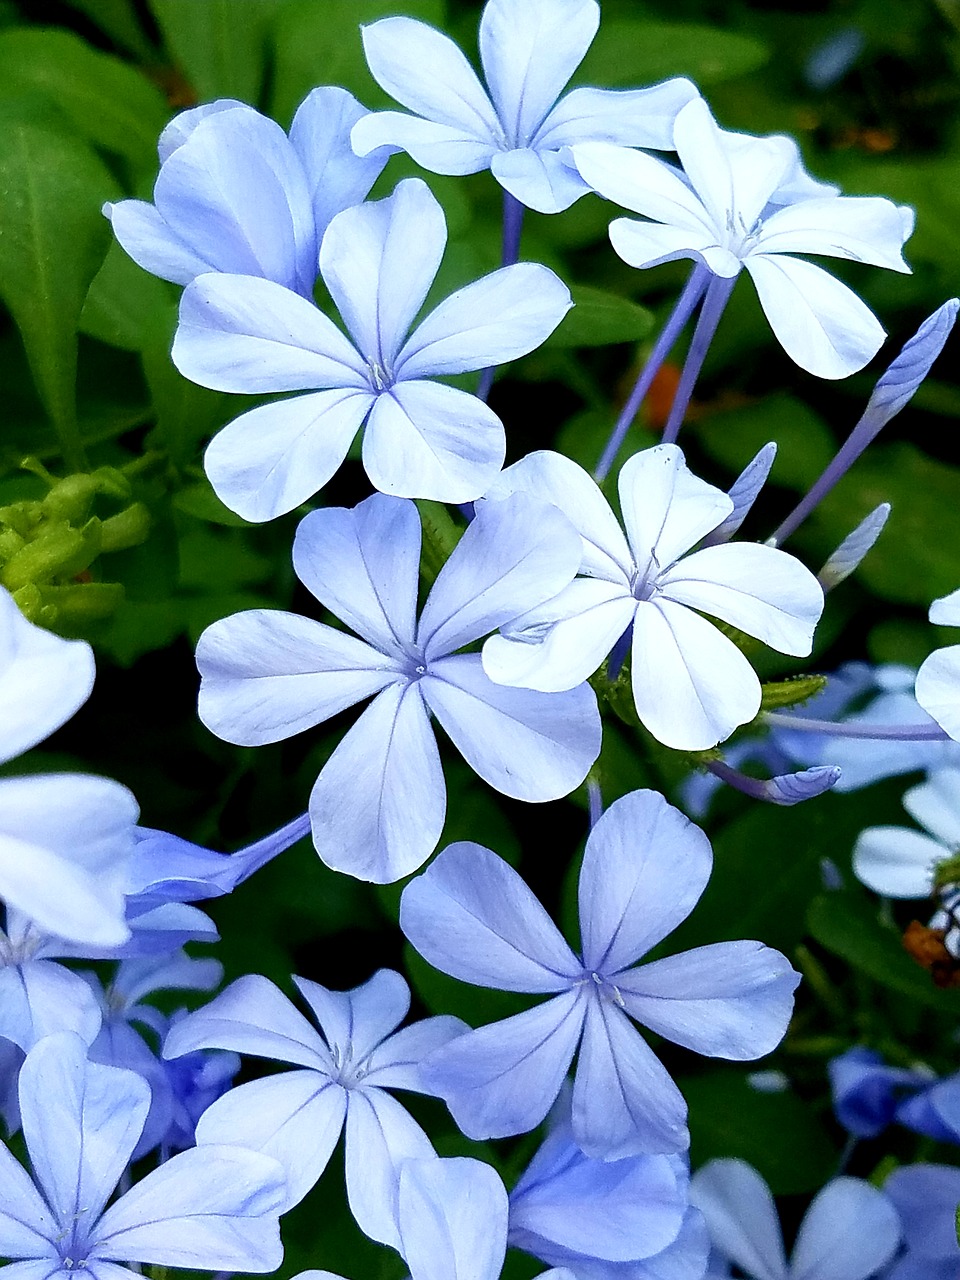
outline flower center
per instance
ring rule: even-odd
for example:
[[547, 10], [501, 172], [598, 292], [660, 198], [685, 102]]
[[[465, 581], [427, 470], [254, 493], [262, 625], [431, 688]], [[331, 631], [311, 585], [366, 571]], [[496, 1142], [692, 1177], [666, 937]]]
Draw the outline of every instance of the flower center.
[[601, 974], [595, 971], [585, 971], [580, 984], [592, 983], [594, 987], [594, 993], [598, 999], [611, 1001], [620, 1008], [624, 1008], [624, 1002], [618, 987]]
[[395, 379], [392, 371], [377, 362], [369, 361], [368, 366], [371, 383], [375, 391], [382, 392], [389, 389], [393, 384]]

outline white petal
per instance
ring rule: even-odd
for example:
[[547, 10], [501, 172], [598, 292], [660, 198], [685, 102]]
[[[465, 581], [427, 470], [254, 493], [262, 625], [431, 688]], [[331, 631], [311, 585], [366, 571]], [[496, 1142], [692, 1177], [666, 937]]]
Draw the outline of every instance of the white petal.
[[960, 588], [946, 596], [936, 600], [931, 604], [929, 612], [929, 621], [935, 625], [948, 626], [960, 626]]
[[634, 90], [575, 89], [560, 100], [545, 119], [534, 140], [537, 148], [556, 148], [589, 142], [604, 142], [621, 146], [673, 150], [674, 121], [681, 107], [697, 95], [696, 87], [687, 79], [675, 78], [649, 88]]
[[925, 898], [932, 892], [933, 870], [936, 864], [949, 856], [949, 849], [927, 836], [906, 827], [878, 826], [866, 828], [857, 839], [853, 855], [853, 870], [861, 881], [876, 892], [892, 898]]
[[707, 211], [676, 169], [660, 160], [644, 153], [602, 142], [586, 142], [572, 147], [572, 156], [577, 169], [588, 185], [606, 199], [625, 208], [661, 223], [711, 237], [713, 243], [718, 243], [718, 232]]
[[779, 210], [764, 222], [759, 239], [759, 251], [763, 253], [790, 253], [819, 254], [868, 263], [904, 273], [910, 270], [902, 257], [903, 227], [899, 209], [890, 201], [880, 197], [835, 197], [802, 201]]
[[678, 227], [618, 217], [610, 224], [609, 235], [612, 246], [621, 259], [635, 268], [644, 269], [681, 258], [691, 258], [703, 262], [715, 275], [730, 278], [738, 274], [741, 268], [741, 261], [728, 250], [717, 246], [715, 236], [712, 232], [695, 228]]
[[636, 453], [627, 460], [620, 472], [618, 485], [625, 528], [639, 573], [651, 578], [667, 568], [731, 513], [734, 504], [728, 495], [697, 477], [687, 468], [682, 451], [676, 445], [664, 444]]
[[564, 211], [590, 190], [575, 169], [566, 165], [556, 152], [530, 148], [517, 148], [512, 150], [496, 152], [491, 158], [490, 167], [494, 178], [520, 203], [541, 213], [555, 213]]
[[933, 773], [925, 782], [909, 789], [902, 798], [902, 803], [911, 817], [948, 848], [960, 848], [960, 769], [946, 768]]
[[925, 659], [917, 674], [915, 689], [917, 700], [925, 711], [955, 740], [960, 740], [960, 644], [936, 650]]
[[397, 1187], [404, 1160], [435, 1158], [435, 1152], [426, 1134], [397, 1100], [379, 1088], [349, 1090], [345, 1140], [346, 1187], [351, 1211], [364, 1234], [381, 1243], [399, 1249], [400, 1237], [397, 1221]]
[[489, 166], [491, 159], [497, 152], [496, 144], [487, 137], [479, 138], [475, 134], [460, 127], [437, 123], [399, 112], [386, 111], [368, 114], [354, 126], [351, 135], [352, 146], [358, 155], [365, 156], [380, 148], [393, 147], [405, 151], [422, 167], [433, 173], [458, 176], [477, 172]]

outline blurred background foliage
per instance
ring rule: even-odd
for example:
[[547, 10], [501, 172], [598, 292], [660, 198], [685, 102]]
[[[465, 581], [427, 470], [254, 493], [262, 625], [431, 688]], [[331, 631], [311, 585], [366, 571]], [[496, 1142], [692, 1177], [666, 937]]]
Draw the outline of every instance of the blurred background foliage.
[[[142, 272], [112, 242], [102, 203], [128, 195], [151, 198], [158, 132], [175, 111], [219, 96], [242, 98], [288, 124], [297, 103], [315, 84], [343, 84], [371, 108], [387, 105], [364, 65], [357, 24], [399, 11], [445, 27], [473, 57], [479, 4], [457, 0], [0, 0], [0, 385], [0, 576], [32, 618], [95, 644], [100, 675], [92, 702], [27, 764], [89, 768], [118, 777], [138, 793], [145, 823], [230, 850], [301, 812], [319, 766], [340, 739], [343, 723], [256, 752], [221, 744], [196, 721], [193, 644], [208, 622], [244, 607], [313, 607], [291, 572], [289, 551], [298, 513], [263, 527], [249, 526], [218, 503], [200, 466], [203, 443], [247, 404], [188, 384], [168, 360], [179, 290]], [[879, 315], [891, 335], [874, 368], [841, 383], [818, 382], [793, 366], [772, 339], [750, 287], [741, 282], [725, 315], [681, 440], [696, 471], [725, 486], [767, 439], [781, 446], [770, 482], [743, 536], [765, 538], [855, 423], [875, 377], [927, 314], [960, 287], [960, 2], [952, 0], [603, 0], [603, 27], [576, 81], [630, 87], [682, 73], [696, 80], [725, 127], [796, 135], [812, 172], [854, 194], [882, 194], [917, 207], [910, 278], [845, 263], [834, 266]], [[940, 1071], [954, 1067], [960, 992], [940, 992], [901, 950], [896, 922], [882, 917], [849, 874], [850, 847], [863, 825], [901, 819], [899, 779], [850, 796], [832, 795], [790, 811], [763, 807], [727, 791], [717, 798], [707, 824], [716, 848], [716, 875], [677, 946], [751, 935], [784, 949], [807, 974], [793, 1031], [770, 1065], [789, 1076], [789, 1090], [758, 1091], [740, 1068], [711, 1066], [669, 1046], [664, 1055], [690, 1100], [694, 1160], [735, 1153], [753, 1161], [784, 1197], [805, 1196], [835, 1171], [843, 1136], [829, 1117], [825, 1059], [864, 1037], [898, 1063], [922, 1057]], [[917, 663], [939, 641], [924, 619], [928, 602], [960, 584], [960, 474], [955, 437], [960, 391], [949, 347], [928, 384], [790, 544], [815, 569], [869, 508], [889, 499], [894, 511], [881, 541], [858, 575], [832, 595], [810, 670], [828, 671], [850, 658]], [[522, 256], [551, 264], [572, 285], [580, 304], [546, 347], [501, 373], [490, 400], [507, 425], [510, 459], [551, 445], [592, 466], [646, 349], [685, 276], [683, 263], [635, 273], [614, 257], [604, 237], [610, 207], [590, 196], [559, 217], [528, 214]], [[512, 997], [462, 987], [406, 952], [395, 925], [399, 888], [374, 889], [327, 871], [305, 841], [216, 908], [227, 975], [260, 970], [287, 987], [291, 970], [338, 988], [362, 982], [378, 965], [406, 966], [421, 1011], [457, 1012], [475, 1024], [517, 1009]], [[450, 800], [445, 840], [474, 838], [518, 862], [545, 903], [567, 920], [586, 819], [584, 795], [536, 809], [493, 795], [450, 752], [445, 754]], [[348, 1219], [336, 1158], [319, 1189], [289, 1218], [287, 1274], [311, 1265], [366, 1277], [401, 1273], [398, 1259], [364, 1241]], [[460, 180], [424, 175], [445, 206], [452, 240], [436, 288], [440, 294], [499, 264], [499, 190], [487, 173]], [[605, 800], [647, 784], [674, 794], [680, 766], [618, 723], [608, 726], [600, 768]], [[677, 367], [662, 374], [624, 453], [656, 442]], [[882, 1157], [913, 1159], [924, 1141], [902, 1132], [891, 1147], [862, 1143], [854, 1171], [869, 1174]], [[444, 1153], [466, 1150], [438, 1102], [414, 1101]], [[368, 482], [354, 460], [319, 501], [352, 504], [366, 495]], [[482, 1152], [510, 1177], [531, 1153], [533, 1138]], [[405, 157], [393, 158], [374, 196], [415, 170]], [[823, 895], [822, 859], [838, 866], [845, 888]], [[763, 674], [780, 672], [776, 655], [764, 654]], [[923, 1157], [956, 1158], [925, 1144]], [[537, 1269], [514, 1258], [518, 1277]]]

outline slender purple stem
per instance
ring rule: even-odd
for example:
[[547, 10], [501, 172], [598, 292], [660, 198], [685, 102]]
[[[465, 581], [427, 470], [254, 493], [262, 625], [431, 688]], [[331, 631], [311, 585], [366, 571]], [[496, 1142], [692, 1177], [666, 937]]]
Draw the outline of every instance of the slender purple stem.
[[714, 276], [710, 281], [704, 300], [662, 439], [663, 443], [674, 443], [687, 411], [692, 393], [719, 322], [736, 281], [736, 276], [729, 278]]
[[[503, 221], [501, 267], [513, 265], [518, 261], [525, 206], [504, 189], [503, 198]], [[494, 380], [496, 366], [492, 366], [481, 371], [476, 396], [486, 403]]]
[[594, 474], [597, 483], [602, 483], [608, 474], [626, 435], [657, 373], [676, 342], [683, 328], [707, 290], [711, 274], [704, 264], [697, 262], [644, 367], [641, 371], [626, 403], [619, 416]]
[[830, 736], [869, 740], [923, 741], [949, 740], [950, 736], [935, 723], [903, 724], [873, 724], [862, 721], [835, 722], [768, 711], [764, 716], [765, 721], [770, 727], [822, 734]]

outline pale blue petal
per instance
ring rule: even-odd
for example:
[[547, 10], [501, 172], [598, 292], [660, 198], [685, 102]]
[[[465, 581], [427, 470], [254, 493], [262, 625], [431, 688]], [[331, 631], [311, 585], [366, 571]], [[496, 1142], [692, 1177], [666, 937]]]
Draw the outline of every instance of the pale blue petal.
[[394, 970], [380, 969], [365, 983], [349, 991], [332, 990], [306, 979], [294, 977], [293, 981], [318, 1020], [335, 1061], [343, 1066], [349, 1062], [357, 1065], [399, 1025], [409, 1011], [410, 991], [405, 979]]
[[566, 692], [546, 693], [494, 684], [484, 672], [480, 654], [462, 654], [439, 659], [430, 665], [430, 674], [422, 679], [423, 696], [447, 735], [477, 774], [503, 794], [527, 801], [540, 802], [562, 798], [581, 784], [600, 753], [602, 729], [595, 693], [585, 682]]
[[916, 697], [919, 704], [954, 741], [960, 740], [960, 645], [953, 645], [936, 650], [925, 659], [917, 673], [916, 684]]
[[703, 204], [677, 169], [656, 158], [641, 152], [603, 142], [589, 141], [572, 147], [572, 157], [578, 171], [590, 187], [606, 199], [624, 208], [660, 223], [706, 238], [712, 244], [718, 244], [717, 230]]
[[[364, 50], [371, 73], [379, 85], [405, 107], [429, 120], [454, 128], [495, 145], [502, 139], [501, 127], [491, 102], [466, 58], [453, 41], [427, 24], [408, 18], [399, 17], [385, 19], [361, 28]], [[424, 76], [424, 68], [430, 68], [430, 76]]]
[[858, 879], [874, 892], [897, 899], [920, 899], [929, 897], [933, 889], [933, 874], [936, 864], [949, 856], [948, 848], [936, 840], [911, 828], [891, 826], [866, 827], [858, 836], [853, 852], [853, 870]]
[[847, 536], [831, 554], [817, 575], [818, 580], [825, 591], [835, 588], [855, 571], [875, 544], [882, 533], [892, 509], [889, 503], [884, 502], [875, 507]]
[[115, 237], [129, 257], [148, 272], [172, 283], [186, 285], [198, 275], [216, 270], [216, 263], [202, 257], [170, 228], [154, 205], [140, 200], [128, 199], [103, 205], [103, 211], [111, 223]]
[[210, 992], [219, 985], [223, 977], [223, 967], [218, 960], [206, 957], [194, 957], [180, 950], [171, 954], [153, 955], [124, 961], [118, 967], [109, 988], [114, 1001], [120, 996], [130, 1016], [135, 1018], [146, 1010], [134, 1008], [144, 997], [160, 991], [174, 990]]
[[430, 1090], [445, 1100], [459, 1128], [469, 1137], [480, 1140], [527, 1132], [543, 1120], [557, 1096], [575, 1052], [583, 1024], [584, 1008], [581, 992], [575, 988], [517, 1016], [465, 1033], [432, 1055], [423, 1065], [422, 1075]]
[[341, 1085], [313, 1070], [296, 1070], [262, 1078], [229, 1090], [204, 1111], [197, 1125], [196, 1138], [199, 1147], [221, 1144], [242, 1147], [271, 1157], [280, 1163], [286, 1175], [286, 1190], [282, 1205], [283, 1213], [297, 1205], [317, 1182], [325, 1169], [342, 1130], [346, 1107], [347, 1093]]
[[263, 976], [250, 974], [239, 978], [205, 1006], [174, 1024], [168, 1033], [163, 1048], [164, 1058], [176, 1058], [199, 1049], [223, 1049], [260, 1056], [309, 1068], [332, 1078], [335, 1074], [335, 1067], [327, 1047], [317, 1031], [274, 984]]
[[430, 381], [401, 381], [379, 396], [369, 418], [363, 440], [363, 462], [369, 479], [382, 492], [402, 497], [430, 499], [460, 504], [480, 497], [500, 470], [505, 454], [505, 433], [500, 419], [481, 399], [453, 387]]
[[274, 282], [250, 276], [209, 273], [194, 280], [185, 290], [180, 303], [180, 320], [170, 355], [180, 372], [194, 383], [217, 390], [258, 394], [269, 392], [342, 388], [370, 391], [366, 369], [362, 359], [342, 332], [310, 301]]
[[489, 1165], [466, 1157], [440, 1160], [409, 1160], [400, 1170], [398, 1193], [398, 1215], [401, 1234], [400, 1250], [415, 1280], [499, 1280], [506, 1250], [508, 1205], [506, 1192], [497, 1173]]
[[87, 1061], [87, 1046], [74, 1034], [66, 1032], [46, 1037], [28, 1054], [20, 1073], [19, 1088], [23, 1128], [36, 1180], [56, 1212], [61, 1226], [71, 1226], [81, 1207], [93, 1223], [114, 1190], [140, 1136], [149, 1110], [150, 1092], [147, 1082], [135, 1073]]
[[588, 142], [604, 142], [621, 146], [673, 150], [673, 123], [679, 110], [697, 94], [696, 86], [684, 78], [674, 78], [648, 88], [632, 90], [607, 90], [592, 88], [578, 88], [565, 95], [550, 112], [538, 130], [534, 142], [538, 149], [553, 149]]
[[373, 155], [361, 157], [352, 149], [350, 137], [352, 127], [369, 113], [347, 90], [337, 87], [321, 87], [312, 90], [298, 107], [289, 130], [290, 141], [303, 167], [312, 204], [317, 236], [321, 236], [336, 213], [363, 202], [385, 164], [390, 152], [380, 149]]
[[64, 967], [49, 960], [39, 959], [0, 968], [0, 1035], [26, 1051], [45, 1036], [60, 1031], [73, 1032], [89, 1046], [100, 1031], [101, 1017], [100, 1008], [88, 984], [81, 978]]
[[946, 626], [960, 626], [960, 588], [945, 596], [933, 601], [929, 610], [929, 621], [937, 625]]
[[884, 1191], [891, 1199], [899, 1212], [903, 1228], [904, 1241], [908, 1249], [924, 1260], [949, 1259], [955, 1268], [958, 1250], [955, 1221], [956, 1208], [960, 1200], [960, 1169], [942, 1164], [918, 1164], [896, 1169], [884, 1183]]
[[201, 122], [212, 115], [235, 109], [240, 109], [248, 112], [252, 110], [249, 105], [237, 99], [222, 98], [181, 111], [164, 127], [159, 136], [157, 145], [158, 153], [161, 164], [166, 161], [173, 152], [186, 142]]
[[[42, 1257], [57, 1257], [52, 1240], [59, 1232], [59, 1226], [51, 1220], [50, 1211], [25, 1170], [6, 1148], [0, 1143], [0, 1256], [9, 1259], [19, 1258], [34, 1259]], [[10, 1276], [10, 1268], [5, 1268], [4, 1275]]]
[[233, 511], [252, 523], [265, 522], [288, 512], [310, 499], [330, 480], [341, 465], [375, 398], [369, 391], [335, 389], [287, 399], [254, 408], [236, 418], [213, 437], [204, 455], [204, 469], [218, 497]]
[[617, 974], [614, 978], [628, 1013], [656, 1033], [698, 1053], [735, 1060], [751, 1060], [771, 1052], [784, 1037], [793, 1009], [793, 993], [801, 978], [782, 954], [755, 941], [731, 941], [708, 945]]
[[583, 969], [550, 917], [516, 871], [494, 853], [479, 845], [465, 842], [451, 845], [442, 851], [423, 874], [410, 882], [401, 898], [400, 927], [415, 949], [434, 967], [462, 981], [503, 990], [546, 994], [565, 990], [577, 981]]
[[437, 273], [447, 240], [446, 224], [442, 208], [425, 183], [418, 179], [401, 180], [390, 197], [346, 210], [334, 217], [323, 237], [319, 258], [321, 274], [352, 337], [368, 362], [379, 367], [381, 380], [390, 381], [399, 351]]
[[421, 1078], [420, 1064], [429, 1054], [470, 1029], [461, 1019], [451, 1016], [438, 1016], [421, 1020], [402, 1029], [372, 1050], [364, 1064], [364, 1082], [375, 1088], [398, 1088], [418, 1092], [429, 1092]]
[[430, 662], [475, 640], [553, 597], [572, 581], [580, 562], [580, 540], [574, 527], [557, 508], [520, 493], [495, 502], [484, 501], [437, 578], [422, 611], [417, 638]]
[[730, 539], [739, 529], [751, 510], [770, 473], [777, 454], [777, 445], [773, 441], [763, 446], [730, 487], [728, 494], [734, 505], [730, 515], [708, 535], [703, 544], [708, 546]]
[[198, 712], [203, 723], [220, 737], [244, 746], [279, 741], [316, 725], [357, 702], [376, 693], [402, 675], [397, 662], [358, 639], [313, 620], [277, 610], [249, 610], [218, 621], [204, 631], [197, 645], [197, 663], [201, 676]]
[[446, 790], [437, 745], [421, 695], [415, 683], [403, 683], [390, 686], [368, 707], [326, 763], [312, 791], [309, 806], [315, 847], [326, 865], [360, 879], [389, 884], [414, 872], [434, 850], [442, 830], [446, 807]]
[[689, 1144], [686, 1103], [670, 1076], [627, 1017], [606, 998], [589, 998], [574, 1082], [572, 1122], [576, 1144], [594, 1160], [615, 1160], [651, 1153], [672, 1153], [685, 1151]]
[[753, 1167], [739, 1159], [717, 1159], [709, 1162], [692, 1177], [690, 1192], [691, 1202], [705, 1217], [712, 1242], [717, 1251], [735, 1263], [756, 1280], [788, 1280], [788, 1271], [776, 1207], [766, 1183]]
[[506, 363], [525, 355], [543, 343], [573, 304], [569, 289], [551, 269], [534, 263], [516, 263], [479, 279], [449, 296], [422, 321], [399, 353], [395, 367], [396, 376], [404, 380], [458, 373]]
[[590, 190], [575, 168], [564, 163], [556, 152], [527, 147], [494, 153], [490, 162], [491, 172], [498, 182], [520, 203], [541, 213], [550, 214], [564, 211]]
[[275, 1270], [283, 1259], [278, 1217], [284, 1198], [283, 1168], [271, 1158], [234, 1146], [206, 1146], [182, 1152], [150, 1173], [108, 1209], [99, 1223], [92, 1251], [96, 1257], [194, 1269], [263, 1273]]
[[618, 486], [626, 533], [639, 571], [648, 579], [657, 578], [732, 512], [733, 503], [728, 495], [694, 475], [687, 467], [682, 450], [676, 445], [664, 444], [638, 452], [628, 459], [619, 473]]
[[881, 1191], [860, 1179], [840, 1176], [828, 1183], [813, 1200], [799, 1230], [791, 1260], [790, 1280], [864, 1280], [875, 1275], [889, 1262], [897, 1249], [901, 1233], [899, 1216], [891, 1200]]
[[497, 154], [497, 144], [489, 135], [480, 136], [460, 126], [452, 126], [393, 111], [385, 111], [368, 114], [354, 126], [351, 136], [352, 145], [358, 155], [365, 156], [382, 148], [397, 148], [408, 153], [420, 166], [433, 173], [458, 176], [475, 173], [489, 166], [492, 157]]
[[359, 1087], [349, 1090], [345, 1138], [345, 1171], [347, 1196], [351, 1211], [364, 1234], [381, 1243], [399, 1249], [400, 1239], [397, 1218], [397, 1191], [401, 1169], [406, 1160], [435, 1158], [433, 1147], [423, 1130], [394, 1098], [379, 1089]]
[[525, 146], [531, 139], [585, 55], [596, 34], [601, 14], [596, 0], [522, 0], [490, 0], [484, 7], [479, 30], [480, 55], [492, 99], [507, 137], [514, 146]]
[[616, 800], [599, 819], [588, 837], [579, 880], [579, 910], [585, 968], [608, 975], [626, 968], [672, 932], [690, 914], [709, 880], [713, 862], [710, 844], [703, 832], [658, 793], [640, 789]]
[[416, 633], [416, 613], [421, 542], [420, 517], [413, 503], [377, 494], [350, 509], [328, 508], [311, 513], [298, 524], [293, 550], [294, 567], [300, 580], [324, 606], [380, 651], [406, 661], [413, 650]]

